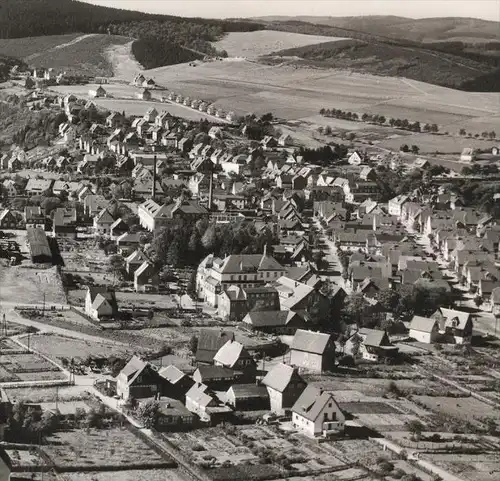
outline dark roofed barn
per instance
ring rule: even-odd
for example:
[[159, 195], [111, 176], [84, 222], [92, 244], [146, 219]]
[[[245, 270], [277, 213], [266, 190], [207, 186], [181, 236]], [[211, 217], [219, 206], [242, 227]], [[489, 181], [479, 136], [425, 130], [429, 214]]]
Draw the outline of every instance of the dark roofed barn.
[[52, 263], [52, 253], [46, 234], [44, 230], [40, 228], [35, 228], [27, 227], [27, 238], [28, 246], [31, 258], [33, 263]]

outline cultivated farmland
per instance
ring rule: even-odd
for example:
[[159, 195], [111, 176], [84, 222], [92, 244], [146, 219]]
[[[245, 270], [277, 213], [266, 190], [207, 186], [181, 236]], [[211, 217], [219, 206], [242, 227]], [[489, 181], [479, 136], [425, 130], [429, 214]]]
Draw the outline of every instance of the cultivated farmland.
[[276, 66], [258, 64], [248, 61], [231, 59], [220, 62], [197, 63], [196, 67], [184, 64], [149, 70], [146, 74], [154, 78], [157, 83], [182, 94], [215, 102], [216, 106], [242, 114], [252, 112], [259, 114], [271, 111], [280, 117], [290, 120], [302, 119], [316, 115], [321, 108], [347, 109], [356, 112], [378, 113], [389, 118], [393, 116], [421, 122], [437, 123], [442, 130], [456, 131], [455, 125], [466, 127], [472, 123], [477, 129], [484, 122], [491, 123], [491, 119], [500, 114], [500, 93], [477, 93], [461, 92], [416, 81], [393, 77], [380, 77], [333, 69], [301, 68], [284, 63]]
[[[327, 42], [335, 41], [335, 37], [308, 35], [286, 32], [267, 30], [262, 31], [248, 32], [233, 32], [229, 33], [221, 40], [213, 44], [219, 50], [226, 50], [230, 57], [240, 57], [253, 58], [272, 53], [280, 50], [299, 47]], [[344, 40], [340, 38], [337, 40]]]

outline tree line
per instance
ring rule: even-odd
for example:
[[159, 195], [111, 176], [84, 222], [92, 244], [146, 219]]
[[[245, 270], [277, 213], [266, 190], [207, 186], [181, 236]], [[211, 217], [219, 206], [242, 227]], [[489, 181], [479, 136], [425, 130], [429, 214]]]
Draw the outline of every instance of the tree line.
[[392, 118], [388, 119], [383, 115], [363, 113], [360, 117], [358, 113], [349, 111], [344, 111], [340, 109], [326, 109], [322, 108], [319, 113], [323, 116], [328, 117], [351, 121], [359, 121], [381, 125], [389, 125], [394, 128], [416, 132], [420, 132], [435, 133], [439, 132], [439, 128], [437, 124], [429, 124], [427, 123], [422, 126], [419, 121], [411, 122], [407, 119]]

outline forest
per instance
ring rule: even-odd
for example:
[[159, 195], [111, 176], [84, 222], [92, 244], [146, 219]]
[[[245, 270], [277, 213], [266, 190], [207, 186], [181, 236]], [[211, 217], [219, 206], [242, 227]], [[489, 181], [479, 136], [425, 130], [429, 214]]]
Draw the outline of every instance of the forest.
[[136, 38], [138, 42], [134, 45], [134, 53], [138, 61], [147, 68], [189, 61], [200, 58], [203, 54], [225, 56], [223, 52], [218, 52], [210, 42], [220, 39], [226, 32], [237, 31], [252, 31], [263, 29], [262, 25], [256, 23], [243, 21], [227, 21], [196, 18], [185, 18], [163, 15], [156, 15], [98, 6], [71, 0], [2, 0], [0, 7], [0, 38], [13, 38], [74, 33], [108, 33]]

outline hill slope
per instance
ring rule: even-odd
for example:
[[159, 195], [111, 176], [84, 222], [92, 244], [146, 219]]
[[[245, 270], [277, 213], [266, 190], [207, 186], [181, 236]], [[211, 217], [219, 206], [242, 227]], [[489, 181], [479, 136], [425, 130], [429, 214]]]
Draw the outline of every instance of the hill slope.
[[495, 65], [487, 65], [483, 62], [456, 56], [442, 52], [438, 53], [424, 48], [409, 47], [375, 42], [364, 42], [356, 40], [339, 41], [279, 51], [275, 55], [277, 59], [272, 56], [263, 59], [264, 62], [280, 62], [282, 57], [299, 57], [298, 63], [324, 67], [333, 67], [378, 75], [402, 77], [453, 88], [466, 88], [476, 84], [470, 84], [479, 77], [495, 72]]
[[457, 41], [472, 42], [479, 42], [500, 41], [500, 23], [478, 19], [453, 17], [414, 19], [402, 17], [390, 16], [335, 17], [307, 16], [289, 17], [279, 16], [277, 17], [262, 17], [256, 20], [268, 22], [301, 22], [324, 25], [367, 33], [379, 36], [416, 42]]

